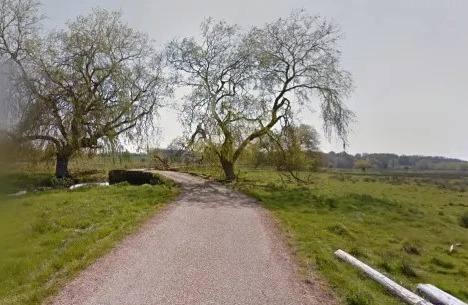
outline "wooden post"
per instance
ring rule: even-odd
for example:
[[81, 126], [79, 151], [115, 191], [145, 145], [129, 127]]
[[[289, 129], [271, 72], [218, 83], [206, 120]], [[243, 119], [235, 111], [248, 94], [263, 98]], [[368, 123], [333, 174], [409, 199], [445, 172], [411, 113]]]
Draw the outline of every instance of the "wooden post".
[[430, 284], [419, 284], [417, 287], [417, 291], [423, 296], [434, 304], [437, 305], [468, 305], [464, 302], [458, 299], [438, 288]]
[[412, 292], [393, 281], [364, 263], [355, 258], [349, 254], [341, 250], [338, 250], [334, 253], [337, 257], [347, 262], [363, 271], [367, 275], [385, 287], [388, 291], [404, 300], [406, 303], [414, 305], [433, 305], [421, 297]]

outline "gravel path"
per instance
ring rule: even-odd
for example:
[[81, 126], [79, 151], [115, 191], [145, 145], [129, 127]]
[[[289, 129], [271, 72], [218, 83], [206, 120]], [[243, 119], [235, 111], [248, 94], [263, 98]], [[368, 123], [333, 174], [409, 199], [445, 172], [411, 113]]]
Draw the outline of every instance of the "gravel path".
[[313, 289], [299, 280], [289, 254], [282, 241], [277, 235], [267, 212], [252, 200], [245, 196], [208, 181], [188, 175], [174, 172], [161, 172], [166, 176], [180, 183], [183, 188], [181, 196], [165, 210], [143, 226], [141, 230], [127, 238], [108, 254], [84, 271], [61, 292], [50, 304], [110, 305], [125, 304], [133, 305], [142, 304], [240, 304], [244, 305], [279, 304], [331, 304], [330, 298], [319, 289]]

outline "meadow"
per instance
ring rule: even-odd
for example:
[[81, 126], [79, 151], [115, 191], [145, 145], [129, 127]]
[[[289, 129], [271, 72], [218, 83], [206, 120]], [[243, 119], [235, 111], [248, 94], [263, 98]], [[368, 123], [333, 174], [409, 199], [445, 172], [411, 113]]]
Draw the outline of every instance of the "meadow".
[[[49, 296], [54, 294], [79, 272], [108, 251], [121, 239], [132, 232], [178, 194], [178, 188], [169, 183], [153, 186], [148, 185], [136, 186], [122, 184], [106, 188], [88, 187], [72, 191], [65, 189], [49, 190], [32, 193], [19, 197], [3, 197], [0, 206], [0, 280], [0, 304], [10, 305], [21, 304], [40, 304]], [[38, 174], [24, 174], [20, 181], [34, 184], [37, 177], [48, 178], [46, 173]]]
[[54, 177], [54, 162], [33, 162], [29, 161], [19, 162], [15, 162], [7, 166], [4, 164], [0, 164], [0, 194], [10, 194], [25, 190], [28, 191], [38, 191], [50, 189], [58, 189], [79, 183], [96, 182], [104, 182], [108, 180], [108, 171], [112, 169], [146, 168], [151, 165], [149, 161], [142, 156], [138, 155], [118, 156], [99, 155], [91, 157], [82, 156], [76, 157], [70, 160], [69, 171], [71, 178], [61, 180]]
[[[461, 174], [447, 173], [386, 173], [379, 172], [363, 173], [359, 171], [318, 173], [311, 175], [312, 183], [304, 185], [279, 175], [274, 171], [241, 169], [239, 173], [239, 180], [232, 186], [258, 199], [276, 218], [284, 231], [306, 274], [318, 273], [343, 302], [350, 305], [367, 304], [403, 304], [400, 300], [390, 295], [382, 288], [353, 267], [336, 259], [333, 254], [338, 249], [342, 249], [387, 275], [411, 290], [415, 290], [417, 283], [431, 283], [463, 300], [468, 301], [468, 194], [462, 187], [467, 178]], [[214, 179], [222, 176], [218, 170], [203, 168], [190, 168], [195, 172]], [[448, 252], [450, 245], [459, 243], [463, 246], [453, 253]]]
[[[258, 199], [276, 218], [300, 264], [304, 277], [312, 282], [317, 277], [336, 294], [343, 304], [404, 304], [359, 271], [335, 258], [333, 254], [337, 249], [342, 249], [412, 290], [420, 283], [431, 283], [463, 300], [468, 301], [468, 176], [466, 172], [409, 171], [401, 172], [382, 171], [336, 170], [301, 175], [312, 180], [309, 184], [300, 183], [271, 169], [254, 169], [241, 167], [236, 181], [229, 186]], [[61, 287], [78, 272], [90, 264], [177, 194], [178, 190], [173, 185], [136, 187], [124, 185], [102, 189], [90, 188], [74, 191], [58, 189], [51, 174], [52, 169], [39, 165], [33, 168], [10, 172], [7, 180], [14, 190], [26, 189], [39, 192], [16, 198], [10, 198], [0, 205], [0, 224], [8, 223], [6, 245], [0, 265], [0, 304], [38, 304]], [[106, 158], [87, 160], [75, 159], [70, 166], [75, 182], [106, 181], [108, 169], [148, 167], [148, 161], [142, 158], [113, 162]], [[213, 167], [200, 166], [178, 168], [211, 179], [222, 180], [222, 171]], [[455, 252], [449, 253], [450, 244], [463, 244]]]

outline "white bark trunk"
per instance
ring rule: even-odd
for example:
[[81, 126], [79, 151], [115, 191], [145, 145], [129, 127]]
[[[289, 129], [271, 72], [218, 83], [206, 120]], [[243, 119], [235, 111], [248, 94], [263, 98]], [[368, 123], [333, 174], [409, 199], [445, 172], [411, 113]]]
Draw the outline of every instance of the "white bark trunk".
[[440, 289], [432, 285], [428, 284], [419, 284], [417, 287], [417, 291], [423, 296], [427, 299], [432, 302], [436, 305], [468, 305], [464, 302], [456, 298]]
[[337, 250], [335, 253], [336, 256], [341, 259], [362, 270], [367, 275], [385, 287], [388, 291], [404, 300], [406, 303], [416, 305], [432, 305], [432, 304], [409, 290], [401, 286], [387, 277], [352, 256], [345, 252], [341, 250]]

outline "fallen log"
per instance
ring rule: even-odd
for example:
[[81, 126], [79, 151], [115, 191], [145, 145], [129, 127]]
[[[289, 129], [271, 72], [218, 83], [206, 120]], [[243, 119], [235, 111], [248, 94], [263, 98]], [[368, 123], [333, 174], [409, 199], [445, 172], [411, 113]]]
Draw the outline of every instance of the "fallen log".
[[345, 252], [341, 250], [337, 250], [334, 255], [347, 262], [363, 271], [367, 275], [382, 285], [390, 292], [395, 295], [399, 297], [404, 301], [409, 304], [418, 305], [434, 305], [407, 289], [398, 284], [374, 269]]
[[436, 305], [468, 305], [468, 304], [451, 295], [440, 289], [430, 284], [418, 284], [417, 289], [418, 293]]

